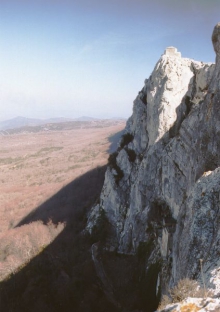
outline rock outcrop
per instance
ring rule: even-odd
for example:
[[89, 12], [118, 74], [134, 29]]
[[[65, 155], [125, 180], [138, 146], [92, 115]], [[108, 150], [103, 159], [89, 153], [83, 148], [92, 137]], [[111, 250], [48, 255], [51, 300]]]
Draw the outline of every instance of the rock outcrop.
[[104, 210], [111, 225], [111, 234], [107, 242], [107, 248], [114, 249], [121, 253], [134, 254], [141, 242], [147, 243], [150, 249], [146, 264], [146, 270], [150, 270], [152, 264], [159, 263], [161, 269], [158, 275], [158, 284], [164, 293], [181, 278], [188, 277], [201, 281], [201, 272], [200, 259], [203, 259], [203, 270], [207, 286], [213, 289], [216, 296], [220, 294], [220, 160], [220, 22], [214, 29], [212, 37], [213, 44], [216, 55], [216, 64], [207, 64], [184, 58], [172, 47], [167, 48], [156, 65], [150, 77], [146, 81], [134, 102], [133, 113], [128, 122], [117, 152], [111, 155], [99, 204], [94, 207], [89, 217], [87, 229], [91, 231], [95, 224], [101, 210]]
[[195, 298], [187, 298], [187, 299], [180, 303], [176, 303], [168, 305], [165, 309], [159, 311], [162, 312], [210, 312], [219, 312], [220, 310], [220, 299], [206, 298], [207, 299]]

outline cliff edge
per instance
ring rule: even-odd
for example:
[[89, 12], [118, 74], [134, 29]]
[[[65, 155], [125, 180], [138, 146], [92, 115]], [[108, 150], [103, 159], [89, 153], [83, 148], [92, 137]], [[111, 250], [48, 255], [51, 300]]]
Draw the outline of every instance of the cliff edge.
[[220, 295], [220, 78], [220, 22], [214, 29], [212, 37], [213, 46], [216, 53], [216, 64], [207, 64], [181, 57], [180, 53], [173, 47], [167, 48], [156, 65], [150, 77], [146, 81], [134, 102], [133, 113], [127, 122], [126, 128], [117, 151], [109, 157], [109, 165], [105, 176], [105, 180], [99, 202], [93, 209], [89, 216], [87, 228], [91, 232], [103, 210], [111, 226], [111, 232], [106, 243], [106, 248], [120, 253], [131, 254], [136, 253], [141, 244], [149, 247], [146, 263], [146, 271], [150, 270], [153, 265], [158, 264], [157, 285], [155, 292], [159, 289], [164, 293], [181, 279], [187, 277], [201, 281], [200, 259], [203, 259], [203, 270], [207, 287], [213, 289], [215, 297]]

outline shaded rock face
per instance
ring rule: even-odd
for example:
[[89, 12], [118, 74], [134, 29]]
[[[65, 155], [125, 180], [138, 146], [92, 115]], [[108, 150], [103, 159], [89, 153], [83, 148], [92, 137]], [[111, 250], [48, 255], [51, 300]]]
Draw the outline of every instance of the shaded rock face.
[[167, 288], [175, 284], [180, 279], [186, 277], [201, 279], [200, 259], [203, 259], [203, 267], [205, 278], [210, 287], [214, 288], [217, 294], [219, 290], [218, 268], [220, 268], [220, 171], [220, 115], [220, 22], [214, 29], [212, 37], [213, 45], [216, 52], [216, 64], [206, 64], [184, 58], [172, 47], [168, 48], [157, 63], [150, 77], [146, 81], [134, 102], [133, 113], [127, 123], [124, 136], [122, 140], [113, 164], [108, 167], [99, 204], [93, 208], [88, 220], [88, 227], [90, 231], [96, 222], [100, 209], [104, 209], [111, 225], [112, 233], [107, 245], [122, 253], [135, 253], [141, 242], [152, 242], [153, 247], [146, 263], [147, 271], [153, 263], [161, 263], [161, 270], [158, 277], [162, 292], [166, 292]]

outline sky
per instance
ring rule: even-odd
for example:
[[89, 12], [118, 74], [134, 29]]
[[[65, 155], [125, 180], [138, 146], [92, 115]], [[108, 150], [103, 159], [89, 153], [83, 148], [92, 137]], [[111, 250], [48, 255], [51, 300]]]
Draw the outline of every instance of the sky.
[[76, 1], [60, 0], [0, 0], [0, 120], [4, 120], [19, 116], [34, 118], [68, 117], [73, 118], [84, 116], [103, 118], [121, 117], [128, 118], [132, 113], [133, 102], [137, 95], [144, 85], [144, 80], [148, 77], [167, 46], [174, 46], [181, 52], [182, 56], [205, 62], [215, 62], [215, 56], [211, 41], [211, 35], [214, 27], [220, 20], [220, 0], [80, 0]]

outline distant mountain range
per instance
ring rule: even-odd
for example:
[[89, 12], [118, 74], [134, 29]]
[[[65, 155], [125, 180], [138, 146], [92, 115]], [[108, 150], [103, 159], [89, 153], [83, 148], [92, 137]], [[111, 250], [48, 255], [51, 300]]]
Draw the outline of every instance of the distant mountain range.
[[100, 120], [97, 118], [95, 118], [84, 116], [78, 118], [72, 119], [74, 118], [66, 118], [62, 117], [45, 119], [40, 119], [21, 117], [20, 116], [8, 120], [2, 121], [0, 121], [0, 130], [5, 130], [18, 128], [28, 126], [38, 126], [50, 123], [58, 123], [72, 121], [87, 121]]

